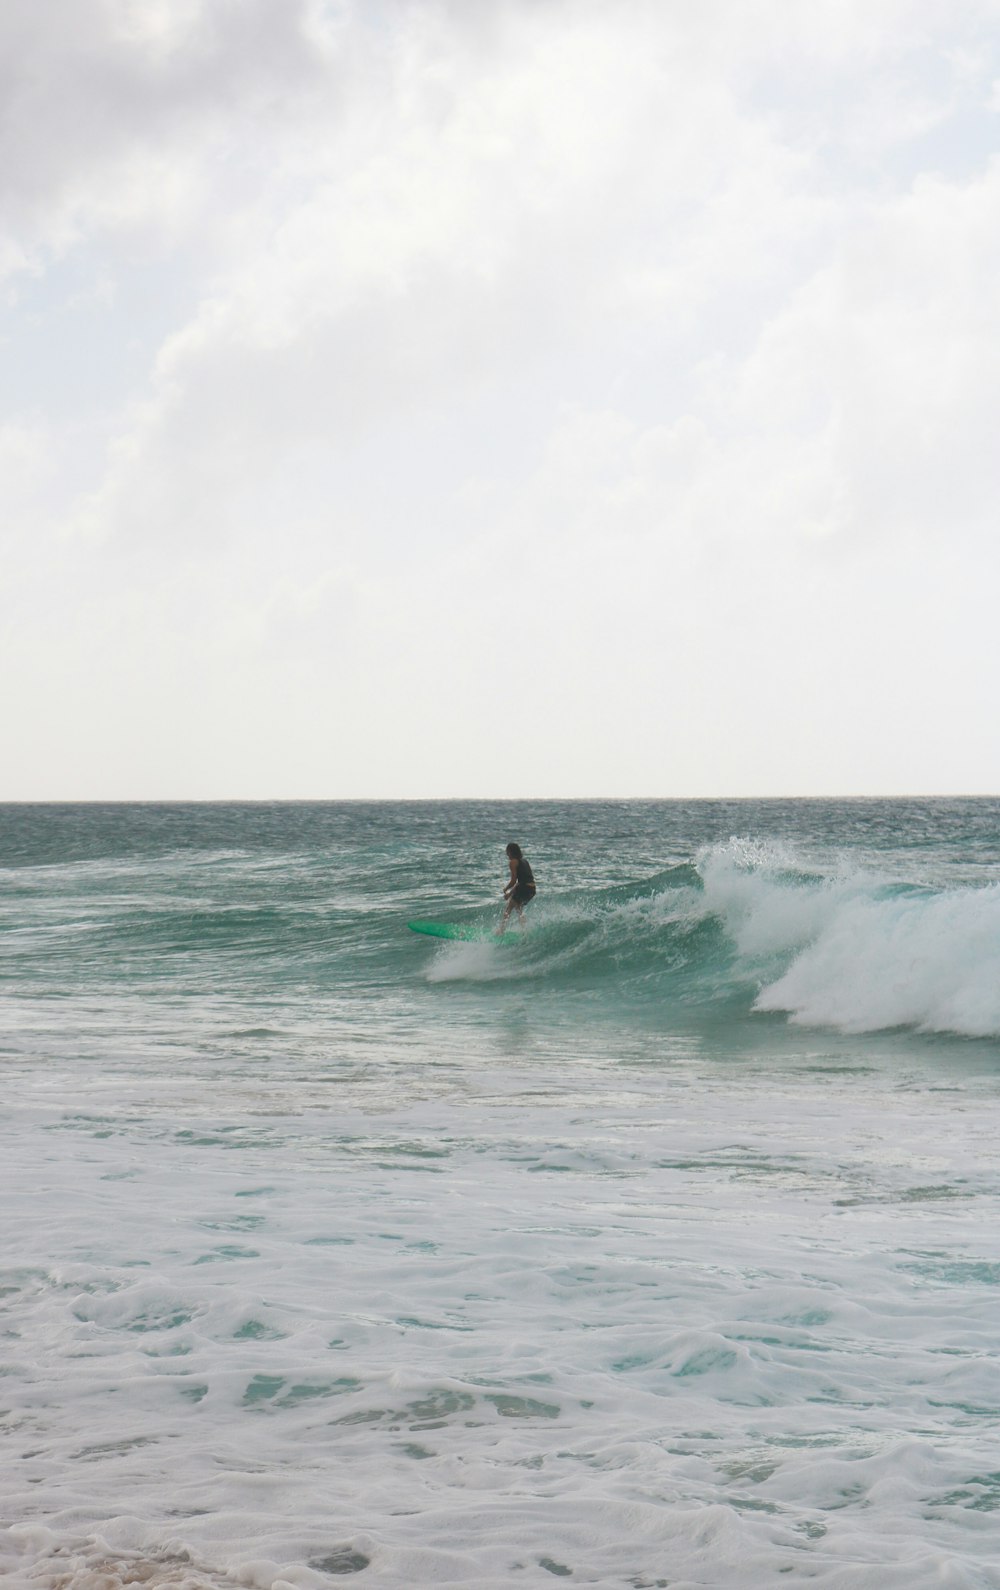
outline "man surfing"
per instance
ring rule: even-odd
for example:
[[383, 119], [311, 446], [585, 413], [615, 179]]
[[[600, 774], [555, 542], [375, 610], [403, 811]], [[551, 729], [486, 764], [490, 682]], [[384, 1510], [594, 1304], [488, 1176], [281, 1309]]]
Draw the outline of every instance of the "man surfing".
[[518, 844], [511, 842], [506, 845], [506, 854], [509, 862], [510, 878], [503, 892], [506, 904], [498, 931], [501, 935], [505, 931], [512, 912], [517, 909], [519, 924], [523, 926], [523, 907], [533, 900], [537, 891], [531, 867]]

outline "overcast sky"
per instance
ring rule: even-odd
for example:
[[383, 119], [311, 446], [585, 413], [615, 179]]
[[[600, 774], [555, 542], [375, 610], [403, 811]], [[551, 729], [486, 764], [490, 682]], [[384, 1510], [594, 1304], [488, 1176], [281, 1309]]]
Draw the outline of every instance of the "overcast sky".
[[0, 13], [0, 666], [0, 798], [869, 794], [1000, 792], [1000, 0], [4, 0]]

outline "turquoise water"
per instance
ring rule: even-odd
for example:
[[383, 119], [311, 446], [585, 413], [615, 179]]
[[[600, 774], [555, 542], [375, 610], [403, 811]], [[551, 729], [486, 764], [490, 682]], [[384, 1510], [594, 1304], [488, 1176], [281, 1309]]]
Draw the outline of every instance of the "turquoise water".
[[[144, 1573], [187, 1586], [378, 1584], [772, 1585], [778, 1573], [833, 1586], [997, 1586], [1000, 1035], [1000, 801], [424, 803], [0, 807], [0, 1018], [5, 1098], [0, 1164], [8, 1233], [0, 1292], [3, 1513], [0, 1565], [12, 1585], [117, 1587]], [[516, 945], [492, 946], [510, 838], [523, 844], [540, 886]], [[409, 918], [455, 921], [485, 938], [440, 943], [406, 931]]]

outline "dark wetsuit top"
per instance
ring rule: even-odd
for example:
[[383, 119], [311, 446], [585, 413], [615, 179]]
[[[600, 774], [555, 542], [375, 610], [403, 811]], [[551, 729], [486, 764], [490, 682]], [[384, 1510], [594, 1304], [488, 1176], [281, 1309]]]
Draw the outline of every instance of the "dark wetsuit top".
[[536, 888], [531, 867], [527, 860], [523, 856], [517, 861], [515, 886], [510, 897], [515, 904], [524, 904], [533, 899], [536, 893]]

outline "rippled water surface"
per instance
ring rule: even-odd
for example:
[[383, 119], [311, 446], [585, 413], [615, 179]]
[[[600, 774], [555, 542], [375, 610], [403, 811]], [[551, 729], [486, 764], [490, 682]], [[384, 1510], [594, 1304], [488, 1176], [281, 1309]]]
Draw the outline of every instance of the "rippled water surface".
[[[602, 803], [0, 808], [0, 1188], [5, 1212], [0, 1301], [0, 1571], [11, 1586], [105, 1590], [140, 1582], [210, 1587], [597, 1585], [658, 1586], [1000, 1587], [1000, 1209], [1000, 802]], [[508, 838], [524, 845], [541, 887], [517, 942], [492, 943]], [[453, 920], [481, 937], [449, 944], [407, 932], [409, 918]]]

